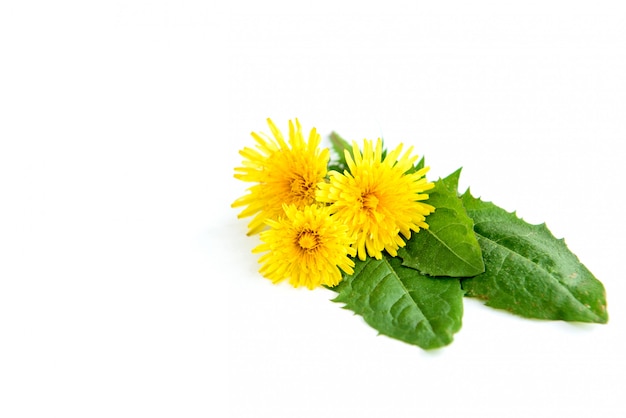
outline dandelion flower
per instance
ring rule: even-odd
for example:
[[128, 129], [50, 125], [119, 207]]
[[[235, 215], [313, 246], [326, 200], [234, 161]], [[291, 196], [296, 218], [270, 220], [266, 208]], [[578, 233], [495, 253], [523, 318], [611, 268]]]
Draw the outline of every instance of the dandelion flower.
[[260, 257], [259, 263], [263, 264], [259, 271], [275, 283], [287, 279], [294, 287], [305, 286], [311, 289], [320, 285], [335, 286], [342, 280], [340, 269], [349, 274], [353, 274], [354, 261], [349, 257], [355, 255], [355, 250], [350, 246], [352, 242], [348, 227], [331, 214], [328, 206], [311, 205], [299, 210], [294, 204], [283, 206], [285, 215], [275, 220], [266, 220], [271, 228], [260, 233], [261, 244], [252, 251], [256, 253], [268, 252]]
[[249, 188], [248, 193], [234, 202], [231, 207], [247, 206], [239, 215], [239, 218], [255, 215], [249, 226], [249, 235], [257, 233], [264, 229], [266, 219], [276, 219], [283, 213], [282, 204], [294, 204], [298, 209], [314, 203], [317, 184], [326, 177], [329, 157], [329, 149], [319, 149], [320, 136], [314, 127], [310, 132], [308, 140], [305, 142], [299, 120], [289, 121], [289, 140], [287, 145], [282, 134], [269, 118], [267, 121], [275, 140], [264, 134], [251, 133], [256, 142], [256, 149], [247, 147], [239, 152], [245, 159], [242, 167], [235, 168], [235, 178], [256, 184]]
[[384, 249], [392, 256], [397, 256], [397, 249], [404, 246], [405, 242], [399, 234], [409, 239], [412, 231], [428, 228], [425, 217], [434, 211], [434, 207], [423, 202], [429, 197], [424, 192], [435, 186], [424, 178], [428, 168], [410, 172], [418, 156], [411, 157], [412, 147], [401, 156], [403, 145], [401, 144], [383, 158], [382, 142], [379, 138], [374, 149], [372, 140], [364, 140], [363, 153], [359, 149], [357, 143], [353, 142], [353, 158], [346, 149], [345, 155], [348, 169], [342, 174], [335, 171], [331, 172], [329, 182], [320, 185], [316, 196], [319, 202], [330, 203], [332, 213], [350, 227], [350, 232], [357, 235], [356, 241], [353, 245], [357, 251], [359, 259], [364, 260], [367, 255], [380, 259]]

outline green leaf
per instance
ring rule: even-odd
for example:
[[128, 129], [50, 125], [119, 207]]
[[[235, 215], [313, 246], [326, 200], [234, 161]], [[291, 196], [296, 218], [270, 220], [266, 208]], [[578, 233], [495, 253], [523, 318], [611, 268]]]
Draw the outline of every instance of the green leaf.
[[425, 167], [425, 157], [422, 156], [419, 160], [412, 168], [407, 171], [407, 174], [413, 173]]
[[463, 308], [462, 302], [463, 294], [459, 279], [437, 279], [424, 276], [416, 270], [402, 266], [399, 259], [383, 254], [382, 260], [368, 258], [364, 261], [355, 260], [356, 266], [353, 275], [345, 275], [340, 284], [332, 289], [339, 293], [334, 302], [345, 303], [345, 307], [362, 316], [366, 322], [382, 334], [428, 349], [432, 349], [444, 346], [452, 342], [454, 334], [461, 328]]
[[328, 169], [336, 171], [343, 173], [343, 171], [348, 169], [347, 162], [345, 157], [345, 153], [346, 149], [352, 156], [352, 146], [336, 132], [332, 132], [329, 137], [331, 143], [331, 147], [338, 159], [333, 159], [330, 163]]
[[457, 191], [461, 168], [444, 179], [440, 179], [435, 182], [435, 187], [429, 194], [429, 198], [426, 202], [434, 206], [436, 211], [428, 216], [426, 221], [429, 225], [429, 229], [421, 230], [415, 234], [407, 241], [406, 246], [398, 251], [398, 255], [403, 259], [403, 265], [417, 269], [424, 274], [435, 276], [470, 277], [482, 273], [485, 269], [481, 249], [473, 229], [474, 223], [467, 213]]
[[544, 224], [532, 225], [520, 219], [513, 213], [509, 213], [493, 204], [473, 197], [468, 190], [462, 197], [468, 213], [474, 220], [479, 242], [483, 251], [486, 268], [485, 273], [462, 281], [462, 285], [468, 296], [484, 299], [489, 306], [508, 310], [523, 317], [585, 322], [606, 323], [608, 319], [604, 287], [567, 247], [563, 239], [556, 239]]

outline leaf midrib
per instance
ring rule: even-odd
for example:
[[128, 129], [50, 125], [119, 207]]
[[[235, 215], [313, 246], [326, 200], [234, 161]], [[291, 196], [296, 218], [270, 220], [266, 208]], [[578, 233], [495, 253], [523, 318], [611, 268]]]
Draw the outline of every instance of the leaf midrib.
[[[481, 269], [472, 264], [464, 258], [462, 257], [458, 254], [448, 245], [441, 239], [440, 239], [438, 235], [432, 231], [431, 232], [430, 228], [425, 230], [429, 232], [429, 233], [455, 256], [473, 269], [479, 270]], [[460, 225], [467, 229], [468, 228], [464, 225], [459, 223], [456, 225]], [[450, 226], [451, 225], [447, 225], [446, 227]]]
[[[407, 289], [402, 280], [395, 270], [391, 265], [385, 256], [383, 256], [382, 259], [387, 266], [389, 270], [399, 283], [402, 288], [409, 297], [419, 311], [422, 315], [424, 319], [423, 320], [427, 325], [430, 332], [434, 337], [437, 342], [441, 342], [440, 339], [435, 332], [430, 322], [426, 316], [423, 310], [418, 303], [412, 296], [408, 288]], [[416, 326], [420, 323], [417, 321]]]

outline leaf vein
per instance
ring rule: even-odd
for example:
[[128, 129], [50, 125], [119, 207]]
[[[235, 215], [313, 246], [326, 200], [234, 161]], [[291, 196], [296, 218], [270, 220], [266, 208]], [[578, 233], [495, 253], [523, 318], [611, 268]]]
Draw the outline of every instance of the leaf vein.
[[445, 242], [441, 239], [440, 239], [438, 235], [428, 229], [426, 229], [430, 234], [446, 248], [453, 254], [458, 258], [464, 262], [464, 263], [473, 268], [477, 268], [467, 260], [460, 255], [451, 247]]

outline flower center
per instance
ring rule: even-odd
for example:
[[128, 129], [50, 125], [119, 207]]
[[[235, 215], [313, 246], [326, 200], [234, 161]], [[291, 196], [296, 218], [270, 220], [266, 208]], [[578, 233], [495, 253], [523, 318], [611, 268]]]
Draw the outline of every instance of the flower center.
[[379, 201], [379, 200], [375, 195], [375, 194], [370, 192], [365, 194], [361, 197], [362, 203], [362, 207], [366, 209], [373, 210], [377, 208]]
[[314, 186], [313, 182], [307, 180], [301, 175], [296, 175], [291, 181], [290, 185], [291, 193], [294, 196], [301, 199], [309, 199], [314, 196]]
[[318, 246], [319, 242], [319, 238], [317, 234], [313, 232], [309, 231], [304, 231], [299, 235], [298, 242], [299, 246], [304, 250], [313, 250]]

